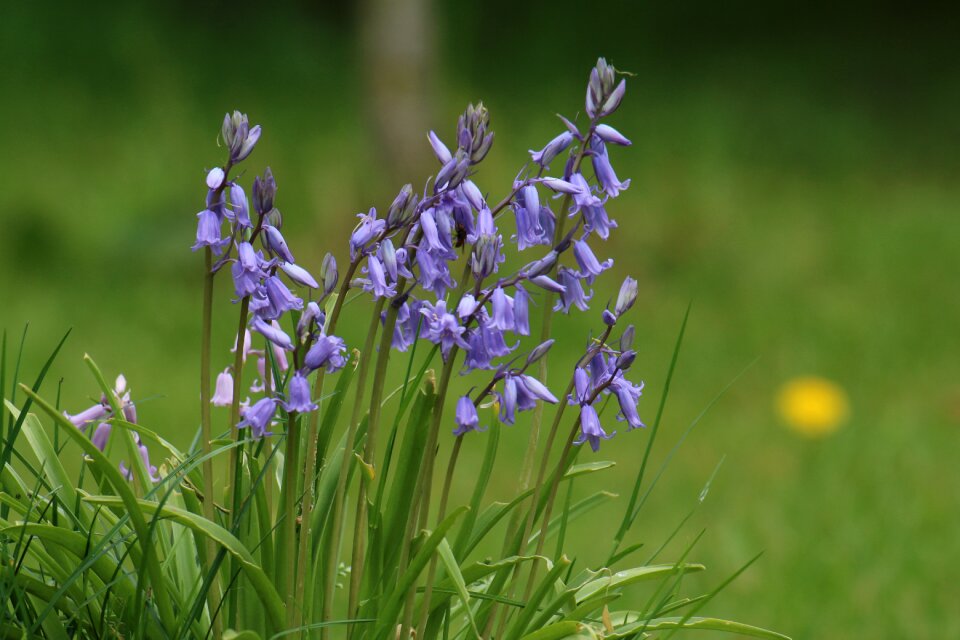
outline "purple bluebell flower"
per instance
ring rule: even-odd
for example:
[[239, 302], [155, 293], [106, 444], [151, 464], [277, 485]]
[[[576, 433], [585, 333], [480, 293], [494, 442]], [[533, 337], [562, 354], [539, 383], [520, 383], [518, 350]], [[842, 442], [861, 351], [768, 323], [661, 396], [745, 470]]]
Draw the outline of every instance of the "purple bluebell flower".
[[387, 217], [387, 225], [391, 228], [397, 228], [407, 220], [416, 202], [416, 198], [414, 195], [412, 185], [406, 184], [400, 191], [388, 209]]
[[233, 393], [233, 388], [234, 382], [229, 367], [218, 375], [215, 386], [215, 392], [211, 399], [211, 403], [215, 406], [224, 407], [232, 405]]
[[387, 297], [392, 297], [396, 295], [396, 288], [394, 284], [388, 284], [386, 280], [386, 275], [383, 267], [378, 258], [374, 255], [370, 255], [367, 259], [366, 271], [369, 277], [358, 279], [364, 290], [373, 293], [374, 298]]
[[559, 401], [549, 390], [545, 385], [535, 378], [526, 374], [519, 374], [518, 381], [529, 394], [538, 399], [555, 405]]
[[455, 419], [457, 427], [452, 433], [458, 437], [470, 431], [479, 431], [479, 417], [475, 406], [467, 394], [459, 398], [456, 406]]
[[515, 327], [512, 299], [505, 293], [501, 287], [497, 287], [494, 291], [491, 297], [492, 314], [491, 319], [487, 324], [487, 328], [503, 331], [513, 331]]
[[264, 397], [252, 406], [242, 413], [242, 417], [236, 428], [241, 429], [249, 427], [253, 438], [258, 440], [265, 437], [273, 434], [269, 431], [269, 427], [275, 413], [278, 401], [272, 397]]
[[571, 195], [575, 195], [581, 193], [581, 187], [566, 180], [557, 178], [548, 177], [541, 179], [541, 183], [553, 191], [559, 193]]
[[594, 131], [597, 136], [604, 142], [611, 143], [623, 146], [630, 146], [632, 142], [615, 129], [605, 124], [598, 124]]
[[610, 326], [614, 326], [617, 321], [617, 316], [612, 312], [608, 309], [604, 309], [601, 315], [603, 321], [605, 325]]
[[416, 258], [419, 269], [419, 282], [424, 289], [431, 291], [440, 298], [445, 294], [447, 290], [452, 288], [456, 285], [452, 279], [447, 262], [441, 258], [436, 258], [428, 251], [419, 249], [416, 253]]
[[446, 300], [440, 300], [433, 306], [426, 303], [421, 307], [420, 312], [426, 320], [425, 337], [432, 342], [441, 346], [441, 352], [444, 358], [447, 358], [454, 345], [464, 349], [469, 349], [469, 345], [462, 336], [466, 329], [460, 325], [455, 316], [446, 311]]
[[576, 173], [569, 177], [569, 184], [573, 184], [577, 189], [572, 193], [574, 203], [570, 208], [570, 213], [574, 213], [585, 207], [597, 206], [603, 203], [593, 192], [590, 186], [582, 174]]
[[620, 375], [611, 382], [610, 387], [617, 397], [620, 409], [619, 418], [626, 421], [629, 426], [629, 430], [645, 427], [638, 414], [637, 405], [639, 399], [642, 394], [643, 384], [635, 385]]
[[529, 307], [530, 297], [526, 290], [519, 284], [516, 284], [513, 302], [514, 324], [514, 331], [519, 335], [526, 336], [530, 335], [529, 318]]
[[225, 179], [225, 173], [221, 167], [215, 167], [208, 172], [206, 179], [206, 185], [211, 190], [216, 190], [220, 188]]
[[205, 209], [197, 214], [198, 222], [196, 241], [192, 248], [194, 250], [207, 246], [212, 248], [215, 253], [219, 255], [223, 247], [230, 242], [230, 238], [224, 239], [221, 236], [221, 219], [215, 212], [209, 209]]
[[596, 277], [603, 271], [613, 266], [613, 259], [607, 259], [601, 263], [597, 258], [585, 240], [582, 239], [574, 241], [573, 251], [576, 261], [580, 268], [580, 277], [584, 278], [588, 284], [592, 284]]
[[528, 355], [526, 361], [526, 368], [543, 358], [549, 351], [555, 342], [555, 339], [548, 339], [533, 349]]
[[421, 214], [420, 223], [423, 234], [423, 240], [420, 245], [420, 250], [427, 249], [432, 255], [449, 259], [456, 257], [452, 244], [452, 231], [449, 214], [441, 210], [435, 209], [428, 209]]
[[458, 151], [456, 155], [444, 164], [436, 177], [434, 191], [449, 190], [455, 189], [466, 178], [470, 165], [470, 158]]
[[[252, 350], [252, 337], [249, 329], [245, 329], [242, 350], [242, 362], [246, 362], [248, 356]], [[235, 336], [233, 346], [230, 350], [231, 353], [236, 353], [237, 345], [237, 340]]]
[[278, 388], [277, 380], [272, 369], [268, 372], [267, 367], [267, 359], [264, 352], [257, 352], [261, 354], [257, 359], [256, 365], [260, 378], [254, 380], [250, 388], [250, 393], [261, 393], [270, 390], [274, 390]]
[[294, 295], [280, 279], [278, 276], [269, 276], [264, 283], [264, 287], [270, 304], [267, 308], [258, 309], [258, 315], [267, 320], [275, 320], [288, 311], [294, 309], [302, 309], [304, 304], [302, 299]]
[[226, 114], [222, 126], [221, 133], [224, 141], [230, 150], [231, 162], [236, 163], [240, 162], [247, 158], [255, 146], [261, 134], [260, 124], [250, 128], [247, 115], [235, 110], [232, 115]]
[[315, 370], [325, 366], [327, 373], [333, 373], [343, 367], [347, 361], [344, 355], [346, 348], [344, 340], [336, 336], [328, 336], [322, 333], [308, 351], [304, 358], [304, 366], [311, 370]]
[[579, 445], [588, 442], [595, 453], [599, 450], [601, 439], [610, 439], [616, 433], [614, 432], [608, 435], [603, 429], [600, 423], [598, 414], [592, 404], [581, 405], [580, 418], [581, 435], [574, 443]]
[[368, 243], [378, 237], [386, 229], [386, 220], [376, 218], [377, 213], [375, 208], [371, 208], [367, 214], [357, 214], [360, 221], [354, 229], [350, 238], [350, 245], [351, 257], [355, 258], [358, 251], [363, 249]]
[[602, 204], [594, 206], [586, 206], [579, 209], [584, 221], [584, 230], [588, 233], [595, 233], [604, 240], [609, 237], [610, 229], [617, 227], [617, 223], [609, 219], [604, 206]]
[[536, 187], [530, 184], [521, 190], [518, 198], [514, 201], [513, 206], [516, 220], [518, 249], [522, 251], [529, 247], [537, 245], [550, 245], [553, 241], [556, 221], [556, 217], [548, 207], [540, 203]]
[[528, 278], [532, 279], [540, 276], [549, 274], [557, 262], [559, 255], [556, 250], [551, 250], [542, 258], [528, 264], [522, 269], [522, 273]]
[[99, 424], [91, 437], [91, 441], [101, 452], [105, 451], [112, 429], [111, 424], [105, 422]]
[[311, 389], [308, 379], [299, 372], [296, 372], [289, 382], [288, 401], [282, 404], [283, 408], [288, 412], [295, 412], [302, 413], [315, 411], [319, 406], [312, 402], [310, 397]]
[[64, 411], [63, 415], [79, 429], [84, 430], [89, 424], [102, 418], [109, 412], [109, 408], [103, 403], [98, 403], [73, 416]]
[[230, 199], [232, 207], [232, 215], [238, 227], [251, 228], [252, 224], [249, 215], [249, 210], [247, 198], [242, 188], [239, 184], [233, 183], [230, 189]]
[[477, 186], [470, 180], [464, 180], [459, 189], [463, 196], [474, 210], [479, 211], [487, 207], [484, 197]]
[[533, 162], [543, 167], [548, 166], [552, 160], [556, 158], [561, 153], [573, 142], [574, 137], [570, 131], [565, 131], [554, 138], [540, 151], [529, 150]]
[[385, 239], [380, 245], [378, 252], [378, 257], [390, 281], [395, 283], [398, 279], [398, 265], [396, 251], [392, 242], [390, 239]]
[[461, 299], [457, 307], [457, 314], [460, 319], [464, 320], [474, 314], [478, 306], [475, 298], [471, 293], [466, 293]]
[[[157, 474], [157, 468], [150, 464], [149, 456], [149, 452], [146, 446], [142, 442], [138, 444], [138, 449], [149, 478], [151, 482], [157, 482], [161, 479]], [[124, 461], [120, 461], [119, 466], [120, 472], [127, 481], [133, 481], [133, 473], [131, 468], [128, 468]]]
[[298, 320], [296, 331], [298, 341], [302, 341], [312, 329], [315, 324], [318, 327], [322, 328], [325, 318], [324, 313], [316, 302], [312, 301], [307, 303], [304, 311]]
[[307, 270], [293, 263], [288, 262], [279, 263], [281, 270], [294, 282], [306, 287], [315, 289], [319, 288], [319, 284]]
[[263, 224], [262, 228], [263, 232], [262, 236], [266, 245], [269, 250], [287, 262], [291, 263], [295, 262], [294, 258], [288, 247], [286, 242], [281, 233], [276, 227], [268, 224]]
[[596, 138], [591, 144], [592, 153], [591, 158], [596, 177], [605, 192], [611, 197], [617, 197], [622, 190], [626, 190], [630, 184], [630, 179], [622, 181], [619, 180], [610, 162], [608, 154], [605, 145]]
[[236, 295], [240, 298], [252, 295], [260, 285], [264, 274], [261, 265], [261, 260], [257, 255], [249, 242], [241, 242], [237, 244], [238, 258], [231, 268]]
[[279, 326], [275, 321], [268, 323], [259, 317], [254, 317], [251, 328], [259, 333], [272, 343], [286, 350], [292, 351], [294, 346], [290, 338]]
[[399, 351], [404, 352], [409, 348], [418, 337], [420, 323], [424, 320], [419, 312], [419, 307], [417, 302], [404, 302], [399, 308], [391, 346]]
[[588, 302], [592, 297], [593, 293], [585, 294], [577, 273], [569, 268], [561, 267], [558, 271], [558, 275], [562, 284], [565, 289], [561, 294], [554, 307], [555, 312], [561, 310], [565, 313], [569, 313], [571, 306], [575, 306], [583, 312], [589, 308]]
[[261, 134], [261, 126], [257, 125], [250, 129], [247, 135], [239, 145], [235, 152], [231, 147], [232, 161], [235, 163], [245, 160], [250, 154], [254, 148]]
[[499, 418], [502, 423], [511, 425], [515, 423], [515, 415], [517, 408], [517, 383], [513, 376], [507, 375], [504, 379], [504, 388], [503, 392], [499, 397], [500, 409]]

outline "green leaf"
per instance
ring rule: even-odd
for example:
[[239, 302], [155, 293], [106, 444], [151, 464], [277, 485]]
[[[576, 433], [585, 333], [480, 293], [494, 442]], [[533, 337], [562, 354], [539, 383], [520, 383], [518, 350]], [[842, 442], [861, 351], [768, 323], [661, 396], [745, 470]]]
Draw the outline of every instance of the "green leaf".
[[[285, 618], [285, 606], [263, 569], [257, 564], [251, 554], [234, 535], [222, 527], [188, 511], [170, 506], [159, 507], [157, 503], [145, 500], [138, 500], [137, 507], [147, 513], [159, 513], [161, 517], [169, 518], [212, 540], [220, 545], [236, 558], [251, 584], [258, 594], [272, 625], [275, 629], [282, 629]], [[85, 499], [92, 503], [116, 506], [120, 504], [120, 500], [111, 496], [92, 496]]]
[[563, 622], [555, 623], [531, 633], [523, 636], [523, 640], [560, 640], [574, 636], [587, 628], [579, 622], [567, 621]]
[[443, 563], [448, 576], [450, 576], [463, 604], [463, 609], [473, 631], [476, 637], [480, 638], [481, 636], [469, 604], [469, 595], [464, 578], [461, 572], [448, 541], [444, 538], [440, 543], [438, 547], [438, 553]]
[[701, 564], [687, 563], [680, 565], [671, 564], [655, 565], [635, 568], [622, 571], [590, 581], [581, 587], [576, 594], [576, 600], [578, 604], [583, 602], [598, 592], [618, 589], [637, 582], [665, 577], [679, 573], [687, 573], [705, 570], [705, 566]]
[[646, 622], [638, 622], [616, 630], [613, 634], [608, 634], [604, 636], [606, 640], [619, 640], [634, 637], [644, 629], [648, 631], [669, 630], [708, 630], [768, 639], [769, 640], [791, 640], [788, 636], [766, 629], [732, 621], [714, 618], [691, 618], [685, 621], [679, 617], [670, 617], [668, 618], [659, 618]]
[[[552, 589], [558, 587], [560, 599], [568, 598], [564, 584], [558, 579], [571, 563], [567, 556], [562, 556], [549, 571], [524, 606], [519, 615], [504, 637], [510, 640], [519, 637], [526, 631], [537, 612], [541, 602], [545, 599]], [[547, 610], [556, 609], [551, 606]], [[557, 608], [559, 608], [559, 602], [556, 602]]]

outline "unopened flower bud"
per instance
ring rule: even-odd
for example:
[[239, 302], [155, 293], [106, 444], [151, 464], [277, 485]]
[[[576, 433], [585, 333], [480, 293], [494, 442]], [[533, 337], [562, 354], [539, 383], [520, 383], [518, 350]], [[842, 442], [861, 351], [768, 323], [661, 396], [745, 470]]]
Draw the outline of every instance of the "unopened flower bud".
[[637, 355], [635, 351], [631, 350], [627, 350], [622, 352], [616, 361], [616, 367], [624, 371], [628, 370], [632, 365]]
[[333, 292], [337, 285], [338, 279], [338, 271], [335, 257], [331, 253], [327, 253], [324, 258], [320, 270], [320, 277], [323, 283], [324, 297]]
[[412, 185], [406, 184], [400, 191], [388, 209], [387, 218], [387, 223], [392, 228], [398, 227], [404, 222], [407, 217], [409, 206], [415, 199]]
[[253, 190], [253, 204], [256, 211], [262, 215], [266, 215], [273, 208], [273, 204], [276, 193], [277, 186], [271, 170], [267, 167], [262, 178], [258, 176], [254, 179]]
[[608, 309], [604, 309], [602, 313], [602, 319], [604, 323], [608, 326], [614, 326], [617, 321], [617, 316]]
[[547, 255], [540, 259], [531, 263], [524, 267], [523, 271], [530, 280], [547, 274], [552, 270], [556, 263], [558, 258], [558, 252], [551, 250]]
[[530, 366], [544, 357], [549, 351], [556, 340], [549, 339], [536, 347], [528, 354], [526, 361], [526, 366]]
[[616, 315], [620, 316], [632, 307], [638, 295], [638, 282], [633, 278], [627, 275], [621, 286], [615, 308]]
[[322, 321], [323, 313], [316, 302], [310, 301], [306, 306], [298, 321], [296, 329], [296, 333], [299, 341], [302, 341], [304, 337], [308, 334], [312, 326], [315, 322], [322, 327]]

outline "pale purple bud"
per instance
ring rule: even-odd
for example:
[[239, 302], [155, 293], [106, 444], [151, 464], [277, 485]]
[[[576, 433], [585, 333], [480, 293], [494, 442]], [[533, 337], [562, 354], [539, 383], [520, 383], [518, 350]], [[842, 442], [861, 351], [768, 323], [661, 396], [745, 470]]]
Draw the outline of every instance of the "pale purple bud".
[[635, 351], [631, 350], [626, 350], [619, 355], [616, 361], [616, 367], [624, 371], [628, 370], [632, 365], [637, 355]]
[[258, 176], [254, 179], [252, 200], [254, 207], [259, 214], [265, 215], [273, 209], [273, 205], [276, 194], [277, 185], [273, 175], [271, 169], [267, 167], [262, 178]]
[[544, 148], [539, 151], [529, 150], [533, 162], [543, 167], [548, 165], [573, 142], [573, 134], [569, 131], [565, 131], [557, 136], [547, 144]]
[[604, 309], [602, 313], [602, 321], [608, 326], [614, 326], [617, 321], [617, 316], [612, 312], [608, 309]]
[[530, 394], [539, 399], [552, 404], [558, 403], [558, 400], [543, 383], [529, 375], [522, 374], [518, 376], [518, 381], [522, 383], [525, 388]]
[[536, 347], [528, 354], [526, 361], [526, 366], [528, 367], [543, 358], [549, 351], [555, 341], [554, 339], [549, 339]]
[[[252, 337], [249, 329], [245, 329], [244, 334], [244, 339], [242, 355], [242, 362], [246, 362], [248, 356], [252, 349]], [[237, 348], [237, 339], [235, 338], [233, 347], [230, 349], [231, 353], [235, 353]]]
[[513, 302], [514, 322], [514, 331], [519, 335], [527, 336], [530, 335], [529, 318], [529, 307], [530, 297], [527, 291], [518, 283], [515, 287], [515, 293]]
[[632, 142], [615, 129], [605, 124], [599, 124], [595, 129], [595, 133], [599, 138], [605, 142], [625, 146], [630, 146]]
[[333, 292], [336, 287], [338, 280], [338, 270], [335, 257], [331, 253], [327, 253], [323, 260], [320, 271], [320, 276], [323, 281], [323, 288], [325, 296]]
[[209, 189], [214, 190], [218, 189], [223, 183], [225, 178], [225, 174], [222, 168], [216, 167], [210, 170], [206, 178], [206, 183]]
[[635, 334], [635, 330], [633, 325], [629, 325], [621, 336], [619, 343], [621, 351], [626, 351], [631, 349], [633, 345]]
[[463, 194], [474, 210], [479, 211], [486, 208], [486, 203], [478, 187], [470, 180], [465, 180], [460, 187]]
[[322, 323], [323, 313], [319, 306], [316, 302], [311, 301], [307, 303], [306, 308], [299, 318], [296, 331], [298, 338], [302, 339], [311, 330], [311, 326], [316, 322], [319, 326]]
[[249, 215], [249, 211], [248, 202], [244, 191], [239, 184], [234, 183], [230, 189], [230, 198], [234, 217], [238, 226], [248, 228], [253, 227]]
[[277, 255], [285, 261], [291, 263], [295, 261], [281, 233], [276, 227], [264, 223], [263, 228], [263, 236], [265, 244], [269, 251]]
[[317, 282], [307, 270], [293, 263], [287, 262], [280, 263], [281, 270], [293, 281], [304, 286], [315, 289], [320, 288]]
[[607, 116], [613, 113], [619, 106], [625, 93], [625, 80], [621, 80], [621, 81], [604, 103], [600, 111], [600, 116]]
[[261, 134], [261, 125], [257, 125], [250, 129], [246, 137], [235, 154], [233, 156], [233, 162], [240, 162], [246, 159], [250, 154], [258, 141]]
[[464, 319], [474, 314], [477, 308], [477, 303], [475, 298], [472, 294], [466, 293], [460, 301], [457, 308], [457, 314], [459, 318]]
[[540, 276], [544, 276], [552, 270], [556, 263], [558, 258], [558, 252], [551, 250], [544, 257], [525, 266], [523, 271], [531, 280]]
[[558, 283], [546, 275], [542, 275], [530, 278], [530, 282], [547, 291], [553, 293], [562, 294], [566, 291], [566, 287]]
[[620, 289], [615, 307], [615, 313], [620, 316], [632, 307], [636, 300], [638, 295], [638, 281], [628, 275], [623, 282]]
[[447, 164], [452, 158], [452, 154], [446, 146], [432, 130], [428, 134], [428, 139], [435, 155], [441, 164]]
[[64, 416], [79, 429], [83, 430], [92, 422], [99, 420], [108, 413], [108, 408], [102, 403], [98, 403], [75, 415], [71, 415], [66, 412], [62, 412]]

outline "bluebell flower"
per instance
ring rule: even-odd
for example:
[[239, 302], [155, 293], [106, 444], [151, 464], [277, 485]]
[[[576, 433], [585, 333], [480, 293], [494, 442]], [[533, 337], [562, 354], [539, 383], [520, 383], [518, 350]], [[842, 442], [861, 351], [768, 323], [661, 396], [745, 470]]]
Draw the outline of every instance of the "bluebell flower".
[[272, 397], [265, 397], [260, 400], [250, 407], [243, 411], [241, 420], [237, 425], [238, 430], [249, 427], [254, 439], [260, 439], [267, 436], [274, 435], [269, 430], [270, 424], [275, 413], [278, 401]]
[[526, 374], [519, 374], [518, 380], [526, 391], [535, 398], [555, 405], [559, 401], [549, 390], [545, 385], [535, 378]]
[[351, 257], [355, 258], [358, 251], [362, 250], [368, 243], [378, 237], [386, 229], [386, 220], [377, 219], [377, 213], [375, 208], [371, 208], [367, 214], [357, 214], [360, 221], [351, 233], [350, 242]]
[[89, 424], [102, 418], [109, 412], [109, 407], [102, 402], [94, 405], [75, 415], [71, 415], [64, 411], [63, 414], [73, 425], [79, 429], [84, 430]]
[[584, 221], [584, 228], [585, 232], [590, 233], [594, 232], [603, 239], [609, 238], [610, 229], [618, 227], [615, 221], [610, 220], [603, 205], [600, 204], [592, 206], [586, 206], [579, 209]]
[[556, 217], [548, 207], [540, 203], [536, 187], [529, 185], [521, 190], [513, 204], [516, 221], [517, 233], [515, 237], [518, 243], [518, 249], [522, 251], [529, 247], [537, 245], [550, 245], [553, 241], [556, 221]]
[[619, 374], [611, 383], [609, 387], [617, 397], [620, 409], [619, 418], [626, 421], [631, 429], [645, 427], [638, 414], [637, 405], [644, 386], [642, 382], [640, 385], [635, 385]]
[[616, 432], [608, 435], [603, 429], [600, 423], [599, 417], [594, 407], [589, 404], [581, 405], [580, 418], [581, 436], [573, 443], [579, 445], [589, 441], [591, 448], [596, 453], [599, 449], [601, 439], [611, 439]]
[[322, 333], [308, 351], [304, 358], [304, 365], [311, 370], [315, 370], [325, 366], [327, 373], [332, 373], [342, 368], [347, 363], [344, 354], [346, 345], [343, 339], [336, 336], [328, 336]]
[[242, 188], [239, 184], [233, 183], [230, 189], [230, 198], [232, 209], [232, 216], [238, 226], [245, 228], [251, 228], [252, 224], [249, 215], [249, 210], [247, 198]]
[[458, 437], [470, 431], [479, 431], [479, 417], [475, 405], [470, 399], [468, 395], [461, 396], [456, 404], [455, 419], [457, 427], [452, 433]]
[[620, 181], [617, 176], [610, 162], [608, 154], [605, 145], [597, 139], [594, 139], [591, 144], [591, 159], [596, 177], [605, 192], [611, 197], [617, 197], [622, 190], [626, 190], [630, 184], [630, 180]]
[[456, 285], [453, 281], [446, 261], [441, 258], [436, 258], [427, 250], [421, 249], [416, 252], [416, 259], [419, 270], [419, 283], [426, 290], [431, 291], [438, 297], [442, 297], [448, 289], [452, 289]]
[[580, 277], [584, 278], [588, 284], [592, 284], [597, 276], [603, 271], [613, 266], [613, 259], [607, 259], [601, 263], [596, 257], [586, 241], [582, 239], [574, 241], [573, 251], [576, 261], [580, 268]]
[[618, 317], [622, 315], [633, 306], [638, 294], [638, 283], [634, 278], [627, 276], [624, 280], [620, 288], [615, 308], [615, 313]]
[[323, 287], [324, 297], [333, 292], [337, 284], [339, 275], [336, 260], [332, 254], [328, 252], [324, 257], [321, 265], [320, 276], [323, 283]]
[[552, 160], [569, 147], [573, 141], [574, 137], [570, 131], [565, 131], [554, 138], [540, 151], [529, 150], [530, 155], [533, 162], [543, 167], [548, 166]]
[[290, 310], [303, 308], [303, 300], [293, 294], [281, 280], [276, 276], [269, 276], [264, 283], [264, 288], [270, 303], [268, 307], [258, 310], [258, 314], [266, 320], [276, 320], [285, 313]]
[[513, 331], [515, 327], [512, 299], [505, 293], [501, 287], [497, 287], [491, 296], [491, 306], [492, 308], [491, 319], [487, 325], [488, 328], [502, 331]]
[[285, 261], [291, 263], [296, 262], [288, 247], [286, 242], [281, 233], [276, 227], [268, 224], [263, 224], [262, 228], [264, 241], [268, 249]]
[[105, 422], [99, 424], [91, 437], [91, 441], [101, 452], [105, 451], [112, 429], [111, 424]]
[[241, 242], [237, 244], [238, 258], [231, 268], [236, 295], [240, 298], [252, 295], [259, 287], [264, 275], [260, 259], [249, 242]]
[[479, 211], [487, 207], [484, 197], [477, 186], [470, 180], [464, 180], [460, 186], [459, 191], [474, 210]]
[[457, 314], [460, 319], [464, 320], [473, 315], [476, 311], [478, 307], [475, 297], [471, 293], [466, 293], [461, 299], [457, 307]]
[[514, 324], [514, 331], [519, 335], [526, 336], [530, 335], [529, 318], [529, 305], [530, 297], [526, 290], [519, 284], [516, 284], [513, 302]]
[[299, 372], [294, 374], [289, 383], [288, 394], [288, 401], [281, 404], [286, 412], [294, 412], [303, 413], [315, 411], [319, 406], [312, 402], [310, 397], [311, 389], [308, 379]]
[[[148, 448], [142, 442], [138, 442], [138, 448], [140, 456], [151, 482], [157, 482], [161, 479], [157, 473], [157, 468], [150, 463]], [[120, 461], [119, 466], [120, 472], [127, 481], [133, 481], [133, 476], [132, 469], [128, 468], [124, 461]]]
[[207, 246], [211, 247], [215, 253], [219, 255], [223, 247], [230, 242], [230, 238], [224, 239], [221, 236], [221, 219], [215, 212], [209, 209], [205, 209], [197, 214], [198, 222], [196, 241], [192, 248], [194, 250]]
[[233, 388], [234, 382], [229, 367], [218, 375], [215, 386], [215, 392], [211, 399], [211, 403], [215, 406], [224, 407], [232, 405], [233, 393]]
[[452, 347], [456, 345], [464, 349], [468, 349], [469, 345], [463, 338], [465, 328], [460, 325], [456, 317], [446, 310], [446, 300], [439, 300], [434, 306], [424, 303], [420, 310], [425, 319], [425, 337], [432, 342], [441, 346], [441, 352], [444, 358], [447, 358]]
[[268, 166], [264, 172], [263, 177], [258, 176], [254, 178], [252, 197], [255, 210], [261, 215], [266, 215], [273, 209], [273, 205], [277, 189], [277, 185], [271, 170]]
[[565, 267], [561, 267], [558, 271], [558, 275], [561, 283], [564, 289], [554, 307], [555, 312], [561, 310], [565, 313], [569, 312], [571, 306], [575, 306], [583, 312], [589, 308], [588, 302], [592, 297], [592, 290], [590, 294], [585, 294], [577, 273], [574, 271]]
[[288, 351], [292, 351], [294, 346], [290, 338], [279, 326], [276, 322], [268, 323], [256, 315], [253, 319], [251, 328], [259, 333], [272, 343]]
[[599, 206], [603, 202], [596, 196], [583, 175], [579, 173], [575, 173], [570, 178], [568, 184], [574, 185], [575, 190], [572, 194], [574, 203], [570, 208], [570, 213], [574, 213], [585, 207]]
[[367, 257], [367, 264], [365, 270], [369, 277], [367, 278], [361, 278], [357, 280], [361, 284], [364, 291], [373, 293], [374, 298], [387, 297], [392, 297], [396, 295], [396, 288], [394, 284], [387, 284], [386, 275], [382, 265], [379, 260], [374, 254]]
[[566, 286], [557, 282], [548, 276], [546, 275], [539, 275], [529, 279], [530, 282], [543, 289], [552, 293], [563, 294], [566, 292]]

